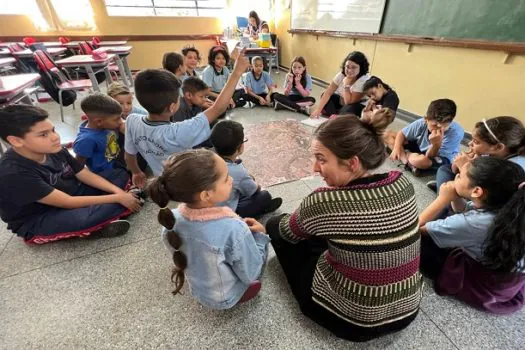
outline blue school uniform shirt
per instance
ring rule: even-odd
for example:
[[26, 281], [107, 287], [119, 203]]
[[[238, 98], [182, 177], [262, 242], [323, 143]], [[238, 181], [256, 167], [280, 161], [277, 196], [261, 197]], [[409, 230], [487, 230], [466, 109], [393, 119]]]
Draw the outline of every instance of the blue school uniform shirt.
[[[174, 231], [178, 233], [182, 241], [180, 249], [187, 257], [187, 267], [184, 272], [191, 293], [201, 304], [214, 309], [228, 309], [237, 304], [244, 293], [251, 283], [259, 279], [267, 258], [267, 245], [270, 240], [267, 235], [260, 233], [252, 233], [244, 222], [228, 208], [222, 207], [199, 209], [190, 209], [183, 205], [172, 211], [176, 220]], [[168, 232], [165, 228], [162, 233], [163, 242], [172, 256], [174, 249], [167, 241]]]
[[479, 262], [483, 262], [484, 256], [484, 245], [496, 216], [496, 212], [492, 211], [486, 211], [475, 208], [473, 203], [469, 201], [466, 206], [465, 212], [453, 215], [441, 220], [428, 222], [425, 226], [429, 234], [435, 243], [441, 248], [461, 248], [471, 257]]
[[131, 112], [128, 114], [136, 114], [147, 115], [149, 114], [143, 107], [135, 105], [133, 105], [132, 108]]
[[269, 92], [268, 87], [273, 84], [272, 79], [269, 73], [265, 71], [263, 71], [259, 79], [254, 76], [253, 71], [251, 71], [244, 74], [243, 80], [244, 82], [244, 86], [249, 88], [256, 94], [258, 95]]
[[229, 199], [225, 202], [218, 205], [222, 206], [226, 206], [230, 208], [234, 211], [236, 211], [240, 197], [250, 197], [254, 195], [258, 190], [258, 186], [254, 180], [250, 176], [247, 170], [239, 159], [235, 162], [228, 160], [224, 160], [226, 161], [229, 173], [233, 180], [232, 191]]
[[[456, 122], [453, 120], [448, 129], [445, 131], [441, 146], [439, 150], [438, 156], [445, 158], [452, 162], [460, 150], [461, 142], [464, 136], [464, 129]], [[424, 121], [424, 117], [415, 121], [402, 129], [402, 131], [407, 141], [416, 141], [421, 152], [425, 152], [430, 148], [429, 131], [427, 126]]]
[[80, 125], [78, 134], [74, 142], [73, 147], [74, 153], [86, 159], [86, 165], [93, 173], [99, 173], [107, 169], [114, 167], [115, 161], [118, 157], [120, 153], [120, 147], [118, 141], [119, 138], [118, 131], [103, 129], [94, 129], [85, 127], [89, 121], [85, 121]]
[[140, 153], [147, 162], [155, 176], [159, 176], [162, 172], [163, 168], [163, 162], [169, 158], [169, 156], [175, 153], [191, 149], [208, 139], [211, 133], [208, 120], [204, 112], [199, 114], [194, 118], [180, 122], [173, 123], [169, 121], [151, 121], [145, 116], [136, 114], [128, 116], [126, 122], [125, 151], [132, 155]]
[[525, 170], [525, 156], [519, 155], [515, 156], [511, 156], [506, 159], [508, 160], [519, 165], [520, 166]]
[[[302, 87], [307, 90], [312, 91], [313, 85], [311, 76], [308, 74], [306, 74], [306, 85]], [[296, 87], [294, 85], [291, 90], [289, 95], [297, 95], [302, 96], [302, 94], [298, 91]], [[285, 84], [286, 86], [286, 81]]]
[[212, 91], [216, 93], [220, 93], [226, 84], [226, 83], [230, 74], [228, 67], [223, 67], [221, 72], [217, 72], [213, 66], [209, 65], [203, 70], [202, 76], [202, 80], [210, 87]]

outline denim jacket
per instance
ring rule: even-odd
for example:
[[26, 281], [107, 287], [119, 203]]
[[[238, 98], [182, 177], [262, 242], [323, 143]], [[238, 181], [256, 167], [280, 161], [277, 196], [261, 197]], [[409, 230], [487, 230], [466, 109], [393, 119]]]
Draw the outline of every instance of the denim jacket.
[[[267, 256], [267, 247], [270, 240], [267, 235], [260, 233], [251, 233], [247, 225], [229, 207], [217, 207], [201, 209], [191, 209], [182, 203], [178, 208], [172, 211], [176, 220], [174, 231], [178, 233], [183, 242], [180, 250], [187, 256], [187, 266], [185, 273], [191, 294], [202, 304], [213, 309], [228, 309], [237, 304], [251, 282], [258, 280], [262, 272]], [[167, 230], [163, 229], [162, 238], [169, 252], [173, 254], [174, 248], [170, 246], [167, 240]]]

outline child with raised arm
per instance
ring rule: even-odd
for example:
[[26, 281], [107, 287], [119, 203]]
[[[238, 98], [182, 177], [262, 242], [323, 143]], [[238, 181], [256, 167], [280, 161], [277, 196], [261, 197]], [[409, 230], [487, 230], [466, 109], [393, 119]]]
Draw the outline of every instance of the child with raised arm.
[[[164, 169], [160, 175], [149, 183], [148, 190], [150, 197], [160, 208], [158, 219], [163, 228], [162, 237], [175, 265], [171, 277], [175, 285], [174, 295], [178, 294], [186, 280], [190, 287], [190, 294], [203, 305], [213, 309], [228, 309], [241, 302], [247, 301], [256, 296], [261, 288], [260, 278], [267, 258], [269, 237], [265, 233], [264, 227], [254, 219], [242, 219], [228, 207], [216, 206], [229, 198], [232, 187], [232, 179], [229, 175], [226, 163], [219, 156], [208, 150], [201, 149], [182, 152], [171, 156], [166, 162]], [[173, 210], [168, 207], [171, 200], [181, 203], [178, 208]]]
[[182, 122], [171, 123], [170, 119], [179, 107], [179, 98], [180, 82], [172, 73], [165, 70], [148, 69], [138, 73], [135, 82], [135, 89], [138, 101], [149, 112], [148, 116], [131, 115], [126, 122], [126, 132], [125, 155], [126, 163], [132, 174], [133, 184], [141, 189], [145, 186], [146, 176], [138, 167], [136, 160], [136, 156], [139, 152], [146, 160], [154, 175], [158, 176], [162, 171], [163, 163], [171, 154], [190, 149], [208, 139], [211, 133], [210, 126], [227, 108], [236, 85], [242, 74], [247, 69], [249, 62], [242, 52], [237, 59], [234, 69], [224, 88], [213, 105], [193, 118]]

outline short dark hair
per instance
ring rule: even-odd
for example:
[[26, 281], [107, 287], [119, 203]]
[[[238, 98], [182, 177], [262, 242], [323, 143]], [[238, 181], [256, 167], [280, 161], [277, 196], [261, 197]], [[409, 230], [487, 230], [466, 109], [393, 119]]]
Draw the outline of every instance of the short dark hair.
[[183, 57], [181, 54], [174, 52], [166, 52], [163, 57], [162, 64], [163, 68], [175, 74], [175, 73], [179, 67], [183, 65]]
[[181, 52], [183, 56], [188, 56], [186, 55], [190, 52], [193, 52], [197, 54], [197, 57], [199, 61], [201, 60], [200, 53], [194, 46], [189, 45], [182, 48]]
[[135, 91], [137, 99], [141, 105], [150, 113], [155, 114], [161, 114], [173, 103], [177, 103], [179, 96], [179, 90], [181, 86], [180, 82], [174, 74], [166, 70], [160, 69], [148, 69], [140, 71], [136, 76], [135, 83]]
[[27, 134], [34, 125], [48, 118], [48, 112], [41, 108], [28, 105], [11, 105], [0, 109], [0, 137], [7, 142], [7, 136], [14, 136], [22, 138]]
[[365, 92], [370, 89], [373, 88], [377, 88], [380, 84], [387, 90], [391, 90], [391, 87], [380, 79], [380, 78], [375, 76], [371, 76], [364, 84], [363, 87], [363, 91]]
[[226, 64], [228, 64], [230, 59], [230, 56], [227, 49], [222, 46], [216, 46], [212, 47], [209, 52], [208, 59], [208, 64], [212, 66], [214, 65], [214, 61], [217, 55], [222, 53], [226, 61]]
[[382, 131], [387, 124], [385, 118], [369, 119], [360, 119], [354, 115], [344, 115], [334, 119], [330, 119], [319, 126], [314, 132], [314, 138], [327, 148], [342, 161], [357, 156], [359, 159], [363, 168], [369, 170], [375, 169], [382, 165], [386, 157], [385, 145], [382, 136]]
[[454, 101], [450, 99], [438, 99], [431, 102], [428, 108], [426, 115], [427, 119], [436, 121], [440, 123], [446, 123], [451, 122], [455, 118], [457, 109], [456, 105]]
[[235, 121], [229, 120], [225, 120], [218, 123], [214, 126], [212, 130], [210, 139], [218, 155], [223, 156], [230, 156], [234, 154], [244, 142], [244, 129], [241, 123]]
[[341, 67], [342, 71], [342, 74], [345, 75], [345, 65], [347, 61], [351, 61], [359, 65], [360, 69], [359, 73], [357, 77], [358, 78], [368, 73], [369, 69], [369, 63], [366, 57], [362, 52], [358, 51], [354, 51], [350, 53], [349, 53], [346, 57], [342, 63]]
[[182, 83], [182, 89], [184, 93], [189, 92], [193, 94], [194, 94], [201, 91], [207, 91], [209, 88], [207, 84], [204, 81], [197, 77], [190, 76], [185, 79]]
[[118, 101], [109, 96], [99, 92], [94, 92], [96, 93], [91, 94], [84, 98], [81, 102], [81, 107], [82, 111], [86, 114], [88, 118], [97, 117], [109, 117], [122, 114], [122, 108]]

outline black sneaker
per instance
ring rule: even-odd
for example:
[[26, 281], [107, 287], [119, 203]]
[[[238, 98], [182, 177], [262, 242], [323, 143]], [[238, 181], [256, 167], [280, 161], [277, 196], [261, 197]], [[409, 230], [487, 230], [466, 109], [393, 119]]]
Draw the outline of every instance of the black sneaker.
[[125, 220], [115, 220], [99, 230], [93, 232], [85, 238], [89, 239], [110, 238], [121, 236], [127, 233], [131, 225], [129, 221]]
[[270, 213], [276, 211], [282, 204], [282, 198], [278, 197], [273, 199], [272, 199], [270, 203], [264, 212], [266, 213]]
[[434, 180], [430, 180], [432, 181], [428, 181], [426, 184], [427, 187], [434, 192], [437, 193], [437, 182]]

